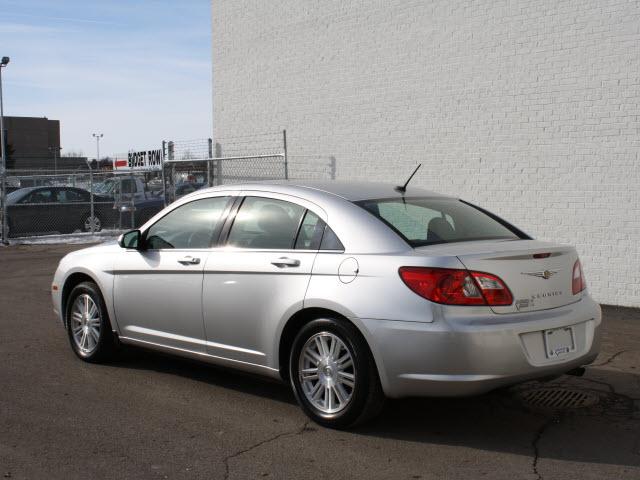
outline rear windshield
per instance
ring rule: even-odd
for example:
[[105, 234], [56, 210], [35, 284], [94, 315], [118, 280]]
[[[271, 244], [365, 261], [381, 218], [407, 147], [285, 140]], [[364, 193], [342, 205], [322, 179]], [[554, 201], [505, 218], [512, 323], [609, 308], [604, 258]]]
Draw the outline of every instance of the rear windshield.
[[526, 237], [508, 224], [495, 218], [475, 207], [456, 199], [426, 198], [413, 198], [374, 199], [355, 202], [360, 206], [384, 222], [413, 247], [444, 243], [498, 239], [518, 239]]

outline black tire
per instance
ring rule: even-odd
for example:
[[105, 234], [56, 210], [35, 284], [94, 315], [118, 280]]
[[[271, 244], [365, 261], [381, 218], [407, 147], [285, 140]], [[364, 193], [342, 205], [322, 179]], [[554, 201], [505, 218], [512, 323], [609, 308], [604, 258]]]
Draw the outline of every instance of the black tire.
[[[337, 318], [318, 318], [304, 325], [297, 335], [293, 342], [289, 359], [289, 377], [296, 399], [305, 413], [318, 424], [329, 428], [342, 429], [356, 426], [363, 423], [379, 414], [383, 407], [385, 399], [381, 386], [376, 366], [371, 353], [363, 337], [354, 325], [345, 320]], [[340, 339], [351, 355], [353, 362], [353, 372], [355, 376], [354, 388], [351, 392], [351, 397], [344, 408], [336, 413], [325, 413], [311, 403], [303, 389], [299, 371], [299, 364], [303, 350], [308, 341], [317, 334], [327, 332], [334, 335]]]
[[[105, 303], [97, 285], [92, 282], [84, 282], [79, 284], [71, 291], [66, 305], [65, 316], [68, 337], [73, 351], [78, 357], [84, 361], [94, 363], [99, 363], [109, 360], [113, 355], [115, 351], [115, 340]], [[93, 302], [97, 310], [97, 314], [99, 317], [99, 327], [98, 340], [95, 341], [95, 335], [87, 339], [87, 347], [91, 346], [95, 343], [94, 348], [83, 350], [74, 337], [74, 329], [79, 326], [78, 320], [73, 315], [77, 313], [76, 300], [83, 295], [87, 295]]]
[[15, 237], [18, 232], [15, 232], [11, 219], [7, 218], [7, 227], [6, 238], [11, 238]]

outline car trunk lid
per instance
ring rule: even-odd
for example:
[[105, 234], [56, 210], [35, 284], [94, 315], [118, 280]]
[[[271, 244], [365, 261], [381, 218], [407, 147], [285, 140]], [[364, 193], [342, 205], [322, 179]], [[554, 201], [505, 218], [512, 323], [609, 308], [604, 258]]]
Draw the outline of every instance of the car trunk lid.
[[573, 247], [532, 240], [499, 240], [493, 241], [463, 242], [428, 246], [415, 249], [422, 253], [455, 255], [468, 270], [489, 273], [499, 276], [511, 291], [514, 301], [510, 306], [492, 306], [492, 310], [498, 314], [525, 312], [554, 308], [573, 303], [581, 297], [572, 294], [572, 281], [573, 267], [578, 257]]

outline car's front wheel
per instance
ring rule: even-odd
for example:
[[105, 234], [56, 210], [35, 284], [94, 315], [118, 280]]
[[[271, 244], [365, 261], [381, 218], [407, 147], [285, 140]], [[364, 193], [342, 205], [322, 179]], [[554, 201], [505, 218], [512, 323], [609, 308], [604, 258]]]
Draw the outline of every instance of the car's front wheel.
[[71, 346], [76, 355], [83, 360], [94, 363], [107, 360], [113, 354], [115, 343], [105, 304], [97, 285], [92, 282], [84, 282], [77, 285], [71, 292], [67, 303], [66, 314], [66, 321], [68, 334]]
[[374, 361], [366, 343], [356, 328], [349, 322], [341, 319], [321, 318], [312, 321], [303, 326], [293, 342], [289, 363], [289, 376], [296, 398], [307, 415], [321, 425], [333, 428], [345, 428], [357, 425], [371, 418], [380, 412], [384, 402], [384, 398]]

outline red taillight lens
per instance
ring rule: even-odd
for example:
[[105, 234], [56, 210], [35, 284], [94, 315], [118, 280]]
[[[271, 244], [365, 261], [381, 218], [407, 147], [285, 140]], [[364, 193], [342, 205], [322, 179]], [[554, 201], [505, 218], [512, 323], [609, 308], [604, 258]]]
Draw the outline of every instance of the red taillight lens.
[[573, 269], [572, 280], [572, 291], [574, 295], [579, 293], [586, 288], [586, 281], [583, 270], [581, 266], [580, 260], [577, 260], [574, 265]]
[[511, 305], [513, 298], [509, 290], [499, 277], [491, 274], [480, 272], [471, 272], [471, 274], [479, 285], [488, 305], [498, 306]]
[[433, 302], [452, 305], [510, 305], [513, 300], [511, 293], [502, 280], [495, 275], [479, 272], [470, 272], [466, 270], [422, 267], [400, 267], [399, 272], [400, 276], [406, 285], [417, 294]]

